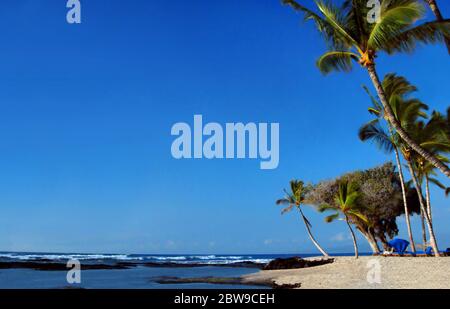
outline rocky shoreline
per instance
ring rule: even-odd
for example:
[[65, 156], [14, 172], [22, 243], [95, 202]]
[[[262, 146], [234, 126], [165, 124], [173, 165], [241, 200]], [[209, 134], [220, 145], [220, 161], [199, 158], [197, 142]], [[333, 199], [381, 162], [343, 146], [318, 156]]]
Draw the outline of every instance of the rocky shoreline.
[[255, 281], [247, 280], [242, 277], [209, 277], [187, 278], [172, 277], [166, 276], [159, 277], [153, 278], [152, 277], [151, 281], [161, 284], [178, 284], [201, 283], [216, 284], [237, 285], [241, 285], [262, 286], [269, 287], [275, 289], [282, 289], [297, 288], [301, 287], [301, 283], [293, 284], [278, 284], [274, 281], [269, 279], [265, 280], [261, 280]]
[[[14, 261], [12, 262], [0, 262], [0, 269], [31, 269], [41, 271], [67, 271], [69, 267], [68, 268], [66, 263], [54, 262], [30, 261], [18, 262], [20, 261]], [[127, 269], [131, 267], [119, 264], [83, 264], [81, 269], [88, 270], [98, 270], [123, 269]]]
[[[201, 277], [185, 278], [165, 276], [157, 277], [150, 279], [154, 282], [161, 284], [177, 284], [200, 283], [218, 284], [239, 285], [264, 286], [276, 289], [282, 289], [301, 288], [301, 282], [278, 283], [276, 278], [266, 277], [254, 277], [250, 276], [234, 277]], [[293, 258], [282, 259], [284, 258], [275, 259], [264, 266], [260, 273], [267, 271], [286, 269], [298, 269], [315, 267], [323, 265], [334, 263], [334, 258], [308, 259], [303, 259], [299, 257], [291, 257]]]
[[[163, 262], [159, 263], [155, 262], [145, 262], [141, 263], [137, 262], [118, 262], [109, 264], [101, 263], [96, 264], [91, 261], [87, 263], [81, 262], [81, 269], [86, 270], [100, 270], [123, 269], [128, 269], [141, 266], [142, 267], [176, 268], [208, 267], [221, 267], [244, 268], [252, 268], [261, 269], [267, 264], [261, 263], [257, 263], [249, 261], [230, 263], [185, 263]], [[31, 269], [41, 271], [66, 271], [68, 268], [66, 262], [45, 260], [26, 261], [0, 261], [0, 269]]]

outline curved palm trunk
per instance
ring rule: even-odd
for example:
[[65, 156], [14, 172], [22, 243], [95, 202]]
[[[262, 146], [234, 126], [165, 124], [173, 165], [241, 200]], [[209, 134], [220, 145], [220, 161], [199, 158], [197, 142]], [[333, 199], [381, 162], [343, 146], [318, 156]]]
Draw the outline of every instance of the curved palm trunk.
[[412, 232], [410, 220], [410, 217], [407, 203], [406, 192], [403, 173], [399, 155], [398, 148], [394, 145], [394, 150], [395, 154], [396, 162], [398, 168], [400, 181], [401, 183], [402, 194], [404, 206], [405, 215], [408, 233], [409, 238], [412, 252], [416, 254], [416, 250]]
[[428, 175], [425, 175], [426, 194], [426, 197], [427, 211], [431, 224], [433, 221], [432, 216], [431, 203], [430, 198], [429, 181]]
[[376, 72], [375, 66], [376, 65], [372, 64], [367, 66], [368, 73], [376, 89], [378, 95], [382, 104], [388, 121], [407, 145], [409, 146], [426, 160], [432, 164], [448, 177], [450, 178], [450, 168], [447, 166], [435, 156], [423, 148], [417, 143], [412, 139], [409, 136], [406, 131], [402, 128], [400, 123], [395, 117], [392, 109], [388, 102], [380, 80]]
[[[437, 21], [443, 21], [444, 19], [442, 14], [437, 4], [436, 0], [425, 0], [430, 7], [432, 11], [435, 16]], [[446, 45], [449, 53], [450, 55], [450, 37], [446, 37], [445, 39]]]
[[411, 174], [412, 179], [416, 188], [420, 204], [421, 210], [424, 216], [427, 225], [430, 238], [430, 243], [436, 257], [439, 257], [440, 255], [437, 244], [433, 229], [433, 227], [430, 221], [428, 214], [426, 210], [425, 205], [423, 200], [422, 191], [417, 178], [413, 169], [411, 162], [407, 160], [408, 167]]
[[305, 225], [309, 236], [311, 240], [318, 250], [326, 257], [328, 257], [328, 255], [324, 250], [318, 243], [313, 236], [311, 231], [307, 220], [302, 211], [301, 207], [298, 208], [300, 212]]
[[373, 253], [376, 254], [380, 253], [380, 249], [376, 240], [373, 234], [369, 230], [365, 231], [359, 228], [357, 228], [367, 241], [369, 244]]
[[356, 238], [353, 229], [352, 229], [347, 216], [345, 216], [345, 221], [351, 233], [352, 238], [354, 247], [355, 254], [355, 258], [358, 259], [358, 248]]

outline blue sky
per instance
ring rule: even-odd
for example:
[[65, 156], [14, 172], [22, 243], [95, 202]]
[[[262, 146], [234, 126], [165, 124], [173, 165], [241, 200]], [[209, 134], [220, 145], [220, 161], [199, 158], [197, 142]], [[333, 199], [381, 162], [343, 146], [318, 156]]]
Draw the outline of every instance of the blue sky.
[[[366, 73], [358, 68], [351, 74], [320, 75], [314, 62], [325, 48], [311, 24], [300, 24], [300, 17], [277, 0], [183, 1], [99, 0], [82, 2], [82, 25], [66, 24], [65, 1], [41, 0], [9, 0], [1, 2], [0, 21], [2, 44], [0, 51], [0, 251], [109, 252], [154, 253], [282, 253], [315, 252], [296, 213], [280, 216], [280, 210], [274, 203], [293, 177], [315, 182], [356, 169], [368, 168], [391, 159], [357, 138], [358, 127], [370, 118], [366, 111], [368, 100], [360, 85], [370, 83]], [[194, 114], [202, 114], [206, 122], [280, 122], [280, 164], [276, 170], [259, 170], [259, 160], [174, 160], [170, 154], [172, 124], [181, 121], [192, 123]], [[443, 46], [428, 46], [411, 55], [378, 58], [380, 74], [395, 72], [404, 75], [420, 88], [420, 97], [435, 109], [443, 111], [449, 104], [448, 86], [449, 59]], [[322, 215], [307, 208], [317, 239], [330, 251], [351, 253], [352, 246], [343, 223], [324, 224]], [[442, 247], [450, 246], [450, 208], [443, 194], [432, 189], [437, 237]], [[440, 1], [444, 13], [450, 16], [450, 3]], [[413, 222], [417, 240], [420, 235], [416, 218]], [[402, 219], [400, 237], [406, 237]]]

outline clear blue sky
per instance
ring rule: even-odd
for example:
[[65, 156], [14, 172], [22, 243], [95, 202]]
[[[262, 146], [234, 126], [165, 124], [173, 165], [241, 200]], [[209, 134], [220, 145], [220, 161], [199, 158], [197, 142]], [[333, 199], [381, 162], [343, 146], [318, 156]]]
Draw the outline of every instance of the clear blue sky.
[[[359, 69], [350, 74], [320, 75], [314, 63], [325, 47], [310, 23], [301, 25], [299, 16], [276, 0], [182, 1], [100, 0], [82, 2], [82, 25], [67, 25], [65, 0], [2, 0], [0, 15], [0, 199], [0, 251], [113, 252], [148, 253], [280, 253], [315, 252], [296, 213], [282, 216], [274, 201], [281, 196], [290, 179], [297, 178], [316, 182], [351, 170], [371, 167], [391, 159], [357, 138], [358, 127], [370, 118], [366, 111], [368, 100], [360, 85], [370, 83], [366, 73]], [[280, 122], [280, 163], [278, 169], [261, 171], [255, 160], [174, 160], [170, 154], [172, 124], [181, 121], [192, 122], [193, 114], [202, 114], [206, 122]], [[449, 59], [443, 46], [428, 46], [409, 56], [378, 58], [380, 73], [397, 72], [406, 76], [421, 89], [420, 97], [432, 107], [442, 111], [449, 105]], [[346, 228], [339, 223], [325, 224], [321, 215], [307, 209], [316, 237], [330, 252], [352, 251]], [[443, 247], [450, 247], [450, 205], [442, 193], [432, 189], [437, 237]], [[450, 3], [440, 0], [443, 12], [450, 17]], [[401, 236], [406, 237], [401, 219]], [[420, 236], [416, 219], [416, 239]]]

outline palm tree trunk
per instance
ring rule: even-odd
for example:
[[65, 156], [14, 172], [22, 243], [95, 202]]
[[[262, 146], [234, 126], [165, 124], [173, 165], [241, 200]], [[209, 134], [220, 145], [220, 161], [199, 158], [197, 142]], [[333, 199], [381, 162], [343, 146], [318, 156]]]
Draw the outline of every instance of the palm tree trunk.
[[429, 181], [428, 175], [425, 175], [426, 194], [426, 198], [427, 210], [429, 218], [431, 223], [433, 222], [432, 216], [431, 203], [430, 198]]
[[[437, 4], [436, 0], [424, 0], [427, 2], [436, 18], [437, 21], [443, 21], [444, 19], [442, 14]], [[445, 39], [446, 45], [449, 53], [450, 55], [450, 37], [446, 37]]]
[[408, 167], [411, 174], [412, 179], [416, 188], [420, 204], [421, 211], [424, 215], [425, 221], [428, 227], [428, 230], [430, 238], [430, 243], [436, 257], [439, 257], [440, 255], [437, 244], [433, 229], [433, 227], [431, 223], [427, 212], [425, 206], [423, 199], [421, 187], [420, 186], [414, 171], [411, 161], [407, 160]]
[[380, 253], [380, 249], [376, 240], [374, 236], [369, 230], [367, 231], [365, 231], [358, 229], [367, 241], [369, 244], [373, 253], [376, 254]]
[[[422, 208], [425, 209], [425, 207], [420, 207], [420, 216], [421, 220], [422, 236], [423, 245], [424, 251], [426, 247], [427, 249], [428, 244], [427, 237], [425, 221], [425, 213], [422, 209]], [[422, 184], [421, 180], [418, 180], [418, 185], [422, 191]], [[424, 203], [422, 198], [422, 200], [419, 200], [419, 203]], [[423, 197], [422, 193], [421, 191], [421, 194]], [[418, 192], [417, 190], [416, 192]], [[413, 170], [414, 172], [414, 169]]]
[[390, 247], [386, 239], [383, 236], [383, 239], [380, 239], [381, 244], [382, 244], [384, 252], [385, 251], [389, 251], [390, 249]]
[[300, 212], [305, 225], [307, 230], [307, 232], [311, 240], [318, 250], [326, 257], [330, 256], [324, 251], [324, 250], [318, 243], [313, 236], [311, 231], [307, 220], [302, 211], [301, 207], [298, 208]]
[[369, 64], [367, 68], [369, 75], [376, 89], [377, 93], [384, 108], [385, 115], [388, 121], [407, 145], [411, 147], [414, 150], [426, 160], [432, 164], [448, 177], [450, 178], [450, 168], [435, 156], [423, 148], [411, 138], [408, 134], [402, 127], [398, 120], [395, 117], [392, 109], [388, 102], [380, 80], [378, 76], [375, 68], [375, 64]]
[[421, 207], [420, 212], [421, 222], [422, 234], [422, 238], [424, 250], [427, 246], [427, 239], [425, 223], [425, 217]]
[[400, 159], [398, 149], [395, 145], [394, 150], [395, 154], [396, 162], [398, 168], [401, 185], [403, 201], [405, 214], [406, 221], [409, 238], [412, 252], [416, 254], [416, 250], [414, 241], [411, 227], [409, 211], [407, 203], [406, 192], [403, 173]]
[[354, 247], [355, 254], [355, 258], [358, 259], [358, 248], [356, 238], [352, 228], [351, 227], [350, 222], [349, 224], [348, 218], [349, 217], [345, 216], [345, 221], [351, 233], [352, 238]]

